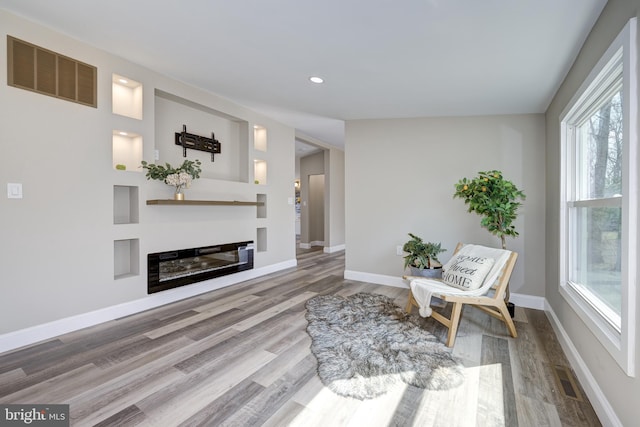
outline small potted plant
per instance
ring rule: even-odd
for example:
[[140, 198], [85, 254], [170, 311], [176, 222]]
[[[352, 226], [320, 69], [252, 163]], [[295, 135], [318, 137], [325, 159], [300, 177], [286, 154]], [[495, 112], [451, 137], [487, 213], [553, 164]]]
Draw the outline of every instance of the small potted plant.
[[412, 238], [403, 245], [403, 251], [408, 253], [404, 257], [404, 268], [410, 267], [413, 276], [437, 277], [441, 277], [442, 271], [442, 265], [437, 258], [439, 254], [447, 250], [442, 248], [440, 243], [425, 242], [419, 237], [411, 233], [407, 234]]

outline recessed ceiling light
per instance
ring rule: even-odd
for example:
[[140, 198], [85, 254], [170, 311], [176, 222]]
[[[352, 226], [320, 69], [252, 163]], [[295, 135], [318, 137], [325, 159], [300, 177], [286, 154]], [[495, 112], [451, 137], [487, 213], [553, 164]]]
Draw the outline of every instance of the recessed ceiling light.
[[129, 134], [126, 132], [120, 131], [119, 134], [123, 136], [127, 136]]
[[309, 80], [314, 83], [319, 84], [324, 82], [324, 80], [320, 77], [316, 76], [312, 76], [308, 78], [310, 79]]
[[120, 78], [119, 81], [120, 82], [124, 84], [127, 84], [128, 82], [126, 79]]

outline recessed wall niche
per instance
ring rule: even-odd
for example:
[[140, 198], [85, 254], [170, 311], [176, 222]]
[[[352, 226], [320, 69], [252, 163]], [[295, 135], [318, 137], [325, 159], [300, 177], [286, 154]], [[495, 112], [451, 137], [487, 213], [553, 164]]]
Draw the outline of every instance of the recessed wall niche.
[[142, 172], [142, 169], [139, 167], [143, 158], [143, 140], [141, 136], [137, 134], [118, 130], [114, 130], [112, 138], [112, 154], [113, 168], [122, 171], [127, 171]]
[[267, 161], [255, 159], [254, 162], [254, 182], [257, 184], [267, 184]]
[[[202, 163], [202, 170], [201, 177], [205, 178], [248, 183], [249, 179], [249, 146], [250, 128], [248, 122], [209, 107], [169, 93], [156, 89], [154, 100], [155, 134], [154, 138], [155, 148], [159, 154], [158, 163], [181, 164], [185, 159], [192, 160], [199, 159]], [[176, 145], [175, 132], [182, 132], [183, 126], [187, 127], [189, 133], [210, 137], [213, 132], [221, 147], [221, 154], [216, 154], [213, 162], [210, 153], [194, 150], [187, 150], [187, 157], [183, 157], [183, 149], [180, 145]]]
[[142, 84], [138, 82], [117, 74], [112, 74], [112, 113], [140, 120], [143, 118], [143, 88]]
[[266, 152], [267, 150], [267, 129], [264, 127], [255, 124], [254, 129], [254, 149], [259, 151]]
[[134, 186], [114, 185], [114, 224], [136, 224], [139, 222], [138, 193], [138, 187]]
[[257, 204], [258, 202], [257, 211], [257, 218], [267, 218], [267, 195], [265, 194], [257, 194], [256, 198]]
[[263, 227], [261, 228], [257, 228], [256, 232], [257, 232], [256, 248], [257, 252], [266, 252], [267, 250], [267, 228]]
[[137, 239], [114, 240], [114, 279], [121, 279], [139, 275], [139, 240]]

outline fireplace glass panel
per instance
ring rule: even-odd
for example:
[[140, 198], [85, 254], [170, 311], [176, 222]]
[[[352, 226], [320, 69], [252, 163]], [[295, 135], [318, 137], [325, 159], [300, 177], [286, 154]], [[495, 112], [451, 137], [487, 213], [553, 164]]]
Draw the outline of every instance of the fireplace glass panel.
[[150, 254], [148, 256], [148, 292], [151, 293], [173, 288], [253, 268], [253, 241], [227, 244], [179, 250]]

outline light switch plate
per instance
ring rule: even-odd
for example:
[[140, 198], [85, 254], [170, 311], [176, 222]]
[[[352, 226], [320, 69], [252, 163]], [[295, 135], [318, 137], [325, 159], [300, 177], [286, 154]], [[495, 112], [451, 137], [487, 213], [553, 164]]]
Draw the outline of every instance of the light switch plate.
[[22, 185], [21, 183], [8, 183], [7, 186], [7, 197], [11, 199], [19, 199], [23, 198]]

